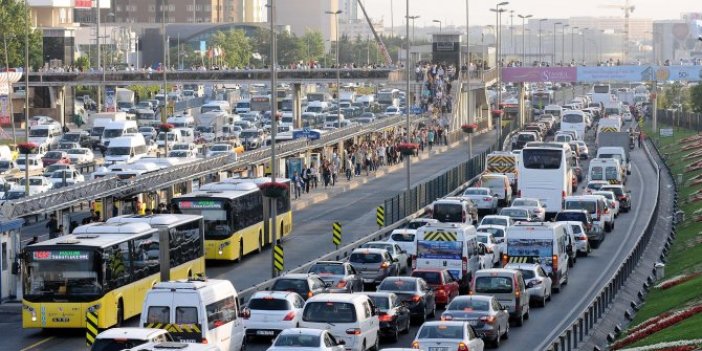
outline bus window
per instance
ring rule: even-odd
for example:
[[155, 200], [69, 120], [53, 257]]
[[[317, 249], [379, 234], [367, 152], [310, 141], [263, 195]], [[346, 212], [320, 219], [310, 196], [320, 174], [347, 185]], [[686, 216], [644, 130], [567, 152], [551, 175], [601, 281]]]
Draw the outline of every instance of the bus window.
[[524, 149], [522, 152], [524, 163], [524, 167], [528, 169], [559, 169], [561, 166], [563, 154], [563, 150], [551, 150], [537, 149], [539, 150]]

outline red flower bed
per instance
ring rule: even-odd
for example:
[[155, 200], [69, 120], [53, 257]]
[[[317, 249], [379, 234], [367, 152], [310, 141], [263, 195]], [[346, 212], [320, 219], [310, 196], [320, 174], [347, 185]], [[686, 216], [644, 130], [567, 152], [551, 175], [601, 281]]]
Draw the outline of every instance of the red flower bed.
[[473, 133], [478, 130], [478, 125], [474, 123], [472, 124], [465, 124], [461, 126], [461, 130], [462, 129], [464, 133]]
[[163, 132], [169, 132], [176, 127], [172, 124], [168, 123], [164, 123], [164, 124], [159, 125], [159, 130]]
[[630, 335], [639, 331], [649, 326], [658, 322], [661, 318], [666, 318], [673, 314], [670, 312], [665, 312], [661, 314], [650, 318], [638, 325], [630, 329], [626, 332]]
[[629, 345], [680, 322], [698, 313], [702, 312], [702, 304], [674, 313], [668, 317], [662, 318], [658, 317], [658, 320], [654, 323], [652, 323], [648, 326], [628, 335], [628, 336], [614, 343], [610, 346], [610, 350], [615, 350], [623, 348], [625, 346]]
[[666, 348], [657, 350], [658, 351], [691, 351], [699, 349], [695, 346], [691, 345], [687, 345], [685, 346], [679, 346]]
[[701, 274], [699, 273], [693, 273], [695, 274], [690, 274], [682, 277], [678, 279], [672, 279], [664, 282], [656, 286], [656, 288], [663, 290], [673, 287], [686, 282], [690, 280], [695, 278]]
[[29, 154], [33, 152], [38, 146], [38, 145], [32, 142], [27, 142], [23, 143], [18, 143], [17, 148], [21, 154]]
[[492, 117], [498, 117], [502, 116], [504, 112], [502, 111], [504, 110], [493, 110], [491, 111]]
[[283, 196], [287, 192], [289, 188], [287, 183], [277, 182], [267, 182], [265, 183], [259, 184], [259, 188], [264, 196], [274, 198], [279, 198]]

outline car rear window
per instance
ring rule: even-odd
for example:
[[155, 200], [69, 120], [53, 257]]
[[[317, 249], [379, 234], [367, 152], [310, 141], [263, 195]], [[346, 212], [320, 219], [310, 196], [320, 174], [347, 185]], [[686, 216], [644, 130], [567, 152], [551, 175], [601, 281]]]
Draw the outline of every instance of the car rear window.
[[417, 336], [418, 339], [463, 339], [464, 332], [462, 326], [452, 325], [424, 325]]
[[525, 280], [534, 278], [535, 277], [535, 273], [533, 271], [526, 269], [520, 269], [520, 270], [522, 273], [523, 277]]
[[414, 280], [404, 279], [386, 279], [381, 282], [382, 283], [378, 286], [377, 291], [416, 291], [416, 283]]
[[488, 300], [470, 298], [468, 299], [460, 298], [462, 299], [456, 299], [450, 303], [446, 310], [449, 311], [489, 311], [489, 307], [490, 301]]
[[167, 324], [170, 323], [170, 308], [166, 306], [149, 306], [147, 313], [147, 323], [163, 323]]
[[616, 187], [603, 187], [599, 189], [605, 191], [610, 191], [614, 192], [615, 195], [619, 196], [623, 195], [623, 193], [622, 188]]
[[412, 276], [415, 277], [423, 278], [427, 283], [432, 284], [440, 284], [441, 282], [440, 276], [440, 272], [420, 271], [416, 271], [412, 273]]
[[362, 263], [360, 264], [369, 263], [378, 263], [382, 262], [382, 258], [383, 259], [381, 254], [373, 253], [353, 253], [350, 257], [349, 261], [355, 263]]
[[90, 351], [120, 351], [133, 348], [146, 343], [146, 340], [128, 339], [97, 339], [93, 345]]
[[586, 210], [590, 213], [595, 213], [596, 211], [596, 202], [594, 201], [569, 200], [568, 200], [565, 205], [565, 209], [582, 209]]
[[562, 213], [558, 213], [556, 217], [556, 221], [585, 221], [585, 214], [581, 213], [567, 212], [560, 212]]
[[306, 280], [298, 279], [278, 279], [274, 284], [270, 290], [277, 291], [292, 291], [300, 293], [301, 292], [306, 292], [308, 289], [308, 285]]
[[475, 292], [478, 293], [511, 293], [513, 289], [512, 279], [510, 277], [496, 276], [484, 276], [480, 277], [477, 277], [475, 281]]
[[249, 309], [254, 310], [280, 311], [292, 309], [289, 301], [283, 299], [267, 298], [254, 298], [256, 299], [251, 299], [248, 305]]
[[433, 211], [433, 218], [438, 220], [442, 222], [451, 222], [458, 223], [463, 222], [462, 211], [462, 205], [458, 204], [435, 204]]
[[339, 275], [344, 275], [345, 271], [344, 266], [340, 264], [315, 264], [310, 268], [309, 273], [313, 273], [321, 275], [326, 275], [330, 274]]
[[306, 322], [319, 323], [352, 323], [356, 321], [356, 314], [354, 305], [350, 303], [338, 302], [308, 302], [305, 306], [302, 319]]
[[416, 235], [412, 234], [405, 234], [397, 233], [391, 235], [391, 239], [396, 242], [413, 242]]

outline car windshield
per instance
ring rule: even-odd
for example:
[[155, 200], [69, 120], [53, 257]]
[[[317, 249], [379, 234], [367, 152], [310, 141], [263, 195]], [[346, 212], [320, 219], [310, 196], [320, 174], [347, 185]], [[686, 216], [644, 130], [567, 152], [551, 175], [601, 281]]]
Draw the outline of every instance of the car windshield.
[[129, 155], [131, 150], [131, 148], [127, 147], [108, 147], [106, 155], [109, 156], [122, 156]]
[[489, 189], [480, 189], [470, 188], [464, 191], [464, 195], [490, 195], [489, 193]]
[[622, 196], [624, 193], [622, 188], [618, 187], [603, 187], [599, 189], [613, 192], [614, 194], [618, 196]]
[[414, 242], [415, 235], [413, 234], [397, 233], [395, 233], [391, 235], [391, 239], [396, 242]]
[[559, 212], [556, 217], [556, 221], [584, 221], [585, 219], [585, 214], [583, 213], [571, 212]]
[[103, 137], [107, 139], [119, 137], [123, 135], [123, 129], [105, 129], [103, 133]]
[[436, 325], [425, 325], [423, 325], [417, 336], [417, 339], [454, 339], [463, 340], [464, 336], [463, 327], [458, 325], [444, 325], [440, 324]]
[[174, 146], [173, 144], [172, 150], [189, 150], [190, 148], [191, 147], [187, 144], [175, 144]]
[[463, 214], [463, 206], [460, 204], [435, 204], [433, 211], [433, 218], [438, 220], [442, 222], [459, 223], [464, 221]]
[[477, 238], [478, 242], [485, 244], [489, 243], [487, 242], [489, 241], [487, 236], [483, 235], [478, 235]]
[[504, 208], [500, 210], [500, 215], [506, 216], [513, 217], [523, 218], [528, 216], [528, 215], [527, 211], [522, 209], [508, 208]]
[[383, 258], [381, 254], [377, 253], [369, 253], [355, 252], [357, 253], [352, 253], [349, 259], [349, 262], [356, 263], [364, 264], [369, 263], [378, 263], [382, 262]]
[[[25, 269], [23, 280], [25, 297], [32, 301], [53, 301], [57, 299], [72, 301], [90, 300], [96, 298], [102, 291], [102, 281], [103, 269], [94, 263], [101, 260], [94, 259], [95, 252], [86, 249], [50, 248], [39, 248], [30, 251], [24, 256], [26, 271]], [[116, 252], [120, 257], [122, 253]]]
[[412, 276], [415, 277], [423, 278], [427, 283], [432, 284], [441, 284], [441, 272], [435, 271], [416, 271], [412, 273]]
[[176, 150], [169, 152], [169, 157], [188, 157], [189, 155], [190, 154], [186, 151], [180, 150]]
[[300, 334], [288, 334], [284, 335], [280, 335], [275, 341], [275, 345], [273, 346], [288, 348], [319, 348], [321, 339], [318, 335]]
[[524, 149], [522, 152], [522, 158], [524, 163], [524, 167], [530, 169], [560, 169], [562, 160], [564, 154], [562, 150], [550, 149]]
[[310, 302], [306, 303], [302, 318], [304, 322], [333, 323], [352, 323], [356, 321], [356, 316], [355, 307], [352, 303], [334, 302]]
[[515, 199], [512, 204], [512, 206], [520, 206], [537, 207], [538, 205], [538, 201], [534, 200], [522, 199]]
[[492, 217], [484, 217], [480, 224], [483, 225], [501, 225], [505, 226], [509, 223], [507, 219]]
[[73, 155], [82, 154], [87, 154], [88, 150], [84, 149], [71, 149], [66, 152], [69, 154], [75, 154]]
[[344, 275], [345, 271], [344, 266], [340, 264], [315, 264], [309, 269], [309, 273], [314, 273], [320, 275]]
[[6, 200], [10, 200], [17, 199], [21, 198], [25, 196], [25, 192], [23, 191], [10, 191], [6, 193], [4, 199]]
[[80, 134], [74, 133], [67, 133], [69, 134], [65, 134], [62, 138], [62, 141], [69, 142], [76, 142], [80, 141]]
[[253, 138], [258, 137], [259, 133], [254, 131], [242, 131], [240, 135], [240, 138], [246, 139], [249, 138]]
[[0, 160], [0, 169], [5, 170], [7, 170], [11, 168], [11, 162], [9, 161], [4, 160]]
[[407, 279], [386, 279], [381, 282], [382, 283], [378, 286], [377, 291], [416, 291], [416, 281]]
[[64, 170], [60, 170], [58, 171], [54, 171], [56, 172], [52, 173], [51, 178], [63, 178], [65, 174], [66, 179], [67, 178], [72, 178], [72, 173], [68, 171]]
[[466, 312], [475, 311], [489, 311], [490, 301], [485, 299], [469, 298], [456, 298], [447, 306], [446, 311], [462, 311]]
[[290, 310], [292, 307], [289, 301], [283, 299], [279, 299], [268, 297], [261, 298], [255, 298], [250, 300], [248, 306], [249, 310], [258, 310], [277, 311], [281, 311]]
[[48, 136], [48, 129], [30, 129], [29, 133], [29, 137], [44, 137]]
[[502, 277], [483, 276], [475, 278], [475, 292], [482, 293], [492, 294], [497, 293], [511, 293], [513, 288], [512, 281], [511, 277]]
[[63, 155], [63, 153], [59, 152], [47, 152], [44, 156], [45, 159], [60, 159]]
[[[30, 178], [29, 181], [29, 185], [32, 186], [39, 186], [43, 184], [42, 179], [36, 178]], [[19, 180], [19, 184], [21, 185], [25, 185], [26, 183], [26, 179], [23, 178]]]

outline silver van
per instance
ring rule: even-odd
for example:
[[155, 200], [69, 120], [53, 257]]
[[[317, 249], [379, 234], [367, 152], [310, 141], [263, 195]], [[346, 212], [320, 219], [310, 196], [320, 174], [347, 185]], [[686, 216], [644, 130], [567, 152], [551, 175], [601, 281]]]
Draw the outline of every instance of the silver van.
[[521, 271], [510, 269], [484, 269], [476, 272], [473, 278], [472, 285], [472, 293], [479, 294], [491, 295], [495, 296], [500, 303], [508, 309], [510, 315], [510, 319], [514, 321], [517, 326], [522, 326], [525, 319], [529, 319], [529, 303], [530, 297], [525, 284]]

